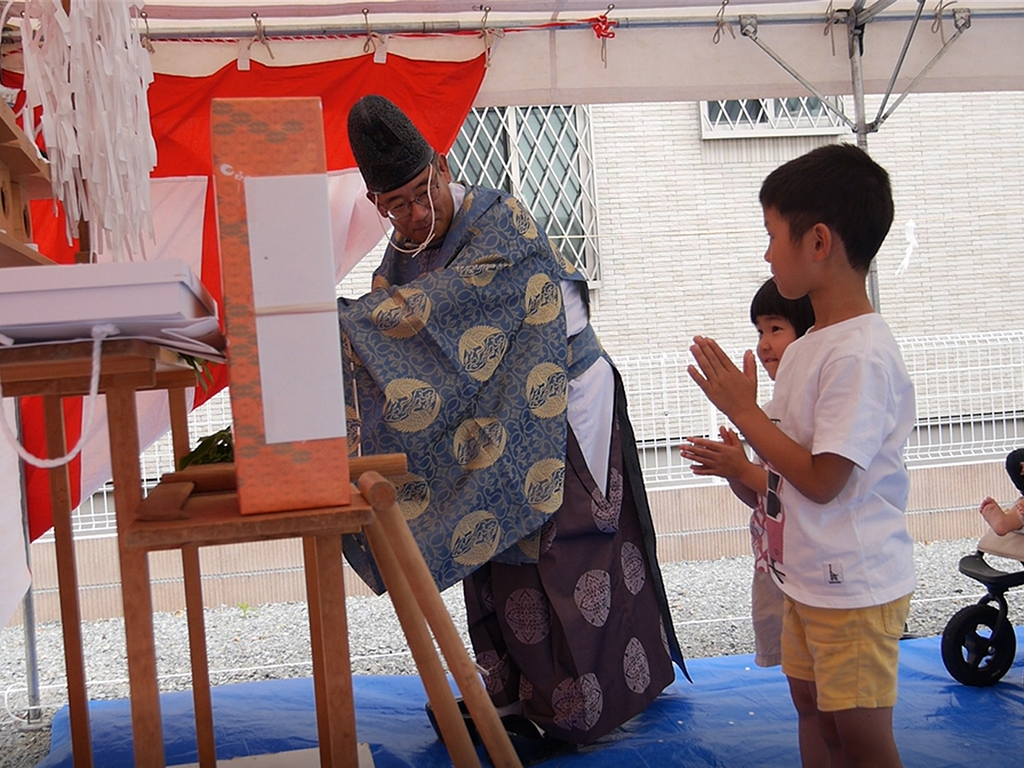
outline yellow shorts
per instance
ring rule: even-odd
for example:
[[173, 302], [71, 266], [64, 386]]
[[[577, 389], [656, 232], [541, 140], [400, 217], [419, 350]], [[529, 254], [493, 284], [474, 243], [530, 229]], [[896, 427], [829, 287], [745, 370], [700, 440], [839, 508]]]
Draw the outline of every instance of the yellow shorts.
[[909, 610], [910, 594], [883, 605], [852, 609], [837, 609], [808, 606], [786, 597], [783, 617], [782, 670], [789, 677], [816, 683], [818, 711], [828, 712], [860, 708], [890, 708], [896, 703], [899, 642]]

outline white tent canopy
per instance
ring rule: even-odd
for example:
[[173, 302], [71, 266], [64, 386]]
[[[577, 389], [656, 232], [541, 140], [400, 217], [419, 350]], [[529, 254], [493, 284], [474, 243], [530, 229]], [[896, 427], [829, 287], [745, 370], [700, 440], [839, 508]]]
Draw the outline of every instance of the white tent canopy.
[[[362, 54], [369, 30], [377, 36], [371, 43], [409, 58], [464, 59], [481, 54], [489, 41], [493, 56], [477, 100], [478, 105], [668, 101], [802, 95], [804, 86], [740, 30], [756, 17], [756, 37], [822, 94], [837, 95], [853, 93], [847, 29], [863, 26], [862, 84], [866, 93], [886, 93], [917, 13], [922, 12], [892, 91], [897, 95], [933, 62], [933, 66], [914, 88], [919, 91], [1024, 90], [1024, 3], [1019, 0], [961, 0], [964, 4], [886, 0], [872, 5], [856, 0], [847, 12], [824, 0], [718, 2], [714, 0], [587, 2], [580, 0], [492, 0], [483, 4], [469, 0], [275, 3], [264, 0], [157, 1], [142, 7], [156, 47], [154, 65], [158, 72], [204, 75], [234, 58], [242, 45], [253, 59], [273, 67]], [[599, 39], [591, 23], [602, 14], [615, 24], [612, 38]], [[933, 59], [965, 22], [969, 26], [935, 63]], [[250, 45], [259, 25], [271, 46]], [[223, 41], [217, 45], [195, 45], [196, 39]]]

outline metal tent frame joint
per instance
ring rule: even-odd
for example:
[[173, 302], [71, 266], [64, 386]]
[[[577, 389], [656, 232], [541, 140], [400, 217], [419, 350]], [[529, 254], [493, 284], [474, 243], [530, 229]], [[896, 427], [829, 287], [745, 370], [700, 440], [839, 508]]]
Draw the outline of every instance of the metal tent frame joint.
[[841, 15], [845, 14], [848, 39], [848, 49], [851, 66], [851, 77], [856, 113], [854, 119], [849, 118], [838, 105], [823, 94], [758, 36], [758, 18], [756, 14], [740, 14], [739, 21], [741, 35], [754, 43], [858, 135], [858, 145], [866, 146], [866, 135], [877, 131], [904, 99], [912, 92], [950, 47], [971, 25], [971, 12], [969, 8], [951, 9], [955, 31], [886, 111], [886, 109], [922, 14], [925, 0], [920, 0], [875, 119], [869, 123], [865, 118], [863, 103], [863, 73], [859, 61], [863, 54], [866, 25], [896, 0], [880, 0], [866, 10], [856, 6], [851, 10], [838, 12], [830, 19], [831, 23], [843, 23]]

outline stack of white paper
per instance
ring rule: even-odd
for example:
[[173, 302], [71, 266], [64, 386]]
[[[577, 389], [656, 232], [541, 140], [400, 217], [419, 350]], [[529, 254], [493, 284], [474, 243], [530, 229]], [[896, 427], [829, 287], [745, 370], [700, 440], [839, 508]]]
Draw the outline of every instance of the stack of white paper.
[[98, 325], [115, 325], [118, 330], [117, 338], [139, 338], [152, 341], [184, 353], [219, 361], [223, 360], [224, 340], [218, 324], [216, 304], [207, 290], [184, 262], [173, 259], [95, 264], [18, 267], [0, 270], [0, 345], [60, 342], [91, 338], [92, 328]]

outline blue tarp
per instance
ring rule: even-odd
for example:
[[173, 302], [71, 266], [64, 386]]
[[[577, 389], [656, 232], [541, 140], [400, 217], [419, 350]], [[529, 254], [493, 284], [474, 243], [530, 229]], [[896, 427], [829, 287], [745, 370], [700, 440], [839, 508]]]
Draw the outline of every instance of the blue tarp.
[[[680, 677], [647, 711], [600, 741], [575, 754], [560, 756], [543, 763], [550, 768], [619, 768], [623, 765], [656, 768], [793, 768], [799, 764], [795, 715], [781, 670], [756, 668], [750, 655], [688, 661], [694, 684]], [[1019, 661], [996, 686], [970, 689], [951, 679], [941, 663], [939, 638], [905, 640], [901, 645], [899, 701], [893, 714], [897, 742], [906, 768], [947, 768], [982, 765], [1024, 765], [1024, 690]], [[213, 689], [213, 700], [218, 759], [312, 748], [317, 744], [311, 679], [236, 684]], [[423, 714], [425, 694], [417, 676], [375, 676], [354, 678], [358, 740], [370, 744], [376, 768], [446, 768], [452, 764]], [[129, 703], [124, 700], [90, 703], [96, 765], [105, 768], [129, 768], [133, 765]], [[164, 694], [161, 699], [168, 766], [197, 762], [191, 692]], [[67, 708], [58, 712], [53, 724], [51, 753], [37, 767], [72, 768]], [[1024, 646], [1024, 631], [1017, 630], [1018, 646]]]

